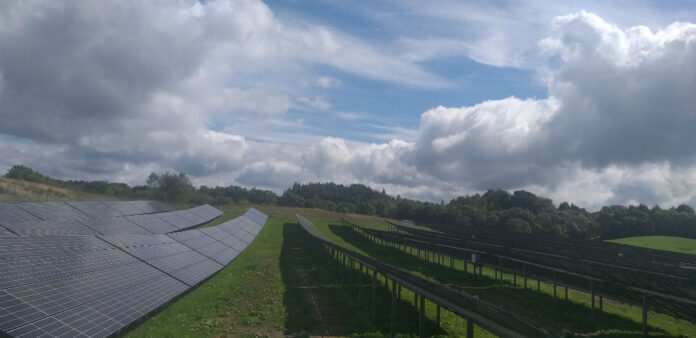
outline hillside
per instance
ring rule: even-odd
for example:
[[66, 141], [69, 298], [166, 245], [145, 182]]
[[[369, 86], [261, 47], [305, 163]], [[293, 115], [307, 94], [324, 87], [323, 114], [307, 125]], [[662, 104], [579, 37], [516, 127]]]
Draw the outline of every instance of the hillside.
[[101, 200], [114, 199], [114, 197], [75, 190], [50, 184], [33, 182], [22, 180], [12, 179], [0, 176], [0, 203], [36, 202], [55, 201]]

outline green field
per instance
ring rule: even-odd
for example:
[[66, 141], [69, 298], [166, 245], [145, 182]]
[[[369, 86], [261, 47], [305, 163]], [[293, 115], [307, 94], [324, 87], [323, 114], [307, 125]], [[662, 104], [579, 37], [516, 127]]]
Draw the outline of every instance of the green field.
[[638, 237], [633, 237], [611, 240], [608, 241], [612, 242], [630, 245], [648, 248], [662, 250], [677, 252], [691, 254], [696, 254], [696, 239], [692, 239], [679, 237], [665, 236], [636, 236]]

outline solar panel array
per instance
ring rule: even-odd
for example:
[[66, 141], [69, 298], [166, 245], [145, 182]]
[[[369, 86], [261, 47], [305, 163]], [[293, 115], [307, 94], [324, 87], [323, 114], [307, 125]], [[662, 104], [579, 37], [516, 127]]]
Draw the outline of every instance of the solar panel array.
[[[162, 234], [135, 234], [67, 236], [46, 235], [42, 236], [0, 236], [0, 328], [1, 334], [17, 337], [102, 337], [111, 335], [163, 305], [220, 270], [246, 248], [264, 226], [267, 216], [252, 208], [242, 216], [213, 227]], [[182, 228], [220, 214], [218, 210], [210, 206], [203, 206], [173, 213], [186, 221], [168, 227], [150, 217], [130, 217], [125, 219], [131, 222], [142, 221], [140, 228], [165, 232]], [[0, 220], [19, 219], [23, 223], [37, 220], [5, 205], [0, 206]], [[87, 203], [75, 205], [93, 211], [103, 207]], [[136, 209], [122, 203], [120, 211]], [[2, 210], [14, 210], [15, 214], [3, 214]], [[98, 216], [96, 212], [85, 212], [89, 216]], [[96, 229], [102, 229], [90, 222], [77, 224], [91, 224]]]
[[162, 234], [182, 230], [206, 223], [219, 216], [222, 212], [209, 205], [204, 205], [185, 210], [172, 211], [170, 207], [160, 202], [152, 201], [89, 201], [85, 202], [56, 202], [38, 203], [0, 204], [0, 236], [47, 236], [52, 235], [65, 236], [88, 235], [145, 234]]

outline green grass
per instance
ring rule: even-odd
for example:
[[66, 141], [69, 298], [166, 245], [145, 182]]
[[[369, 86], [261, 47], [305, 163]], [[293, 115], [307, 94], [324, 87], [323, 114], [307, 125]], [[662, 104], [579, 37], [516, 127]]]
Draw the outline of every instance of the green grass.
[[665, 236], [638, 236], [636, 237], [632, 237], [610, 240], [608, 241], [612, 242], [648, 248], [662, 250], [691, 254], [696, 254], [696, 239], [692, 239], [679, 237]]

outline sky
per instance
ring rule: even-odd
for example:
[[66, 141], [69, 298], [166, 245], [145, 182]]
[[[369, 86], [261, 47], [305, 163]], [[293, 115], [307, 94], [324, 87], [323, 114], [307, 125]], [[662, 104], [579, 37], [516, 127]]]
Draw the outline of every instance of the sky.
[[696, 205], [696, 5], [689, 1], [418, 1], [402, 0], [338, 1], [182, 0], [172, 1], [10, 0], [0, 2], [0, 172], [20, 163], [56, 178], [123, 182], [133, 185], [143, 184], [150, 172], [184, 171], [195, 185], [256, 187], [281, 193], [295, 182], [360, 183], [404, 197], [437, 202], [494, 188], [527, 191], [595, 210], [606, 204]]

